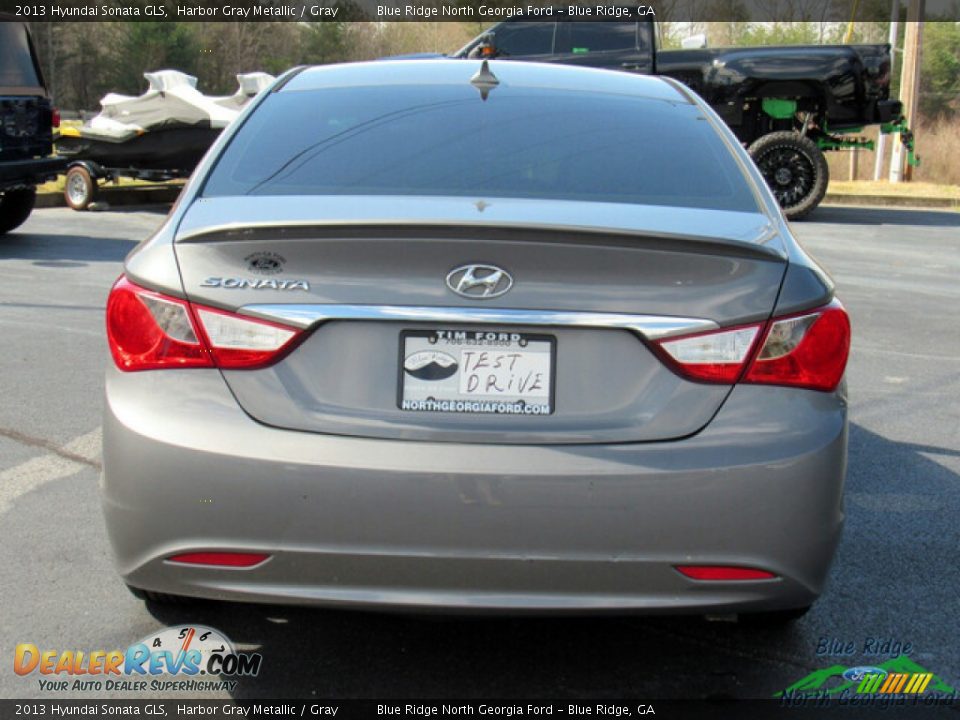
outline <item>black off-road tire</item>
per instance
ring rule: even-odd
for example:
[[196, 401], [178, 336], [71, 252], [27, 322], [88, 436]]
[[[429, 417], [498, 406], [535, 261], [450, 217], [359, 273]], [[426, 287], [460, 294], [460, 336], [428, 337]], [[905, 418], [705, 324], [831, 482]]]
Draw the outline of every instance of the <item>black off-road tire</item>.
[[85, 210], [95, 201], [98, 193], [98, 187], [96, 179], [92, 177], [85, 167], [79, 165], [68, 168], [64, 189], [64, 197], [66, 204], [74, 210], [80, 211]]
[[788, 219], [793, 220], [801, 219], [819, 205], [825, 195], [829, 179], [829, 170], [825, 156], [815, 142], [792, 131], [769, 133], [755, 141], [748, 150]]
[[36, 189], [24, 189], [12, 190], [0, 193], [0, 236], [18, 227], [27, 220], [34, 207], [36, 198]]

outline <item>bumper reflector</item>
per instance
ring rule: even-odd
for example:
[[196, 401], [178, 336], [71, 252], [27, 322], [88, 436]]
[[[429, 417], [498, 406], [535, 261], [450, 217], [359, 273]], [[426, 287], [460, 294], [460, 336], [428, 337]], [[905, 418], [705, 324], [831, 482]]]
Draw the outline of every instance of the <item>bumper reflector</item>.
[[675, 566], [678, 571], [685, 576], [694, 580], [715, 581], [750, 580], [759, 580], [776, 579], [776, 575], [770, 572], [753, 568], [734, 566], [709, 566], [686, 565], [682, 566]]
[[200, 565], [228, 567], [252, 567], [265, 561], [270, 555], [258, 553], [210, 552], [200, 552], [196, 553], [188, 553], [171, 556], [167, 561], [178, 563]]

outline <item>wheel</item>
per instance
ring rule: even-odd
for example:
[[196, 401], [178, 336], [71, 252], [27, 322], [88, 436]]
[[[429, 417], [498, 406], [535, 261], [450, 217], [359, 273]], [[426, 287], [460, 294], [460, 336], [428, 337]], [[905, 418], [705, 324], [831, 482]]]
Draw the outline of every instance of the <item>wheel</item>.
[[128, 590], [137, 598], [141, 600], [157, 604], [172, 605], [180, 605], [191, 604], [199, 601], [195, 598], [145, 590], [127, 585]]
[[791, 131], [771, 133], [760, 138], [750, 146], [749, 152], [788, 219], [800, 219], [814, 209], [823, 200], [829, 180], [829, 169], [823, 153], [814, 141]]
[[96, 198], [98, 188], [96, 182], [85, 167], [77, 165], [70, 168], [67, 172], [64, 193], [66, 204], [73, 209], [78, 211], [87, 209]]
[[782, 610], [742, 614], [739, 619], [746, 624], [755, 626], [772, 627], [784, 626], [801, 618], [808, 613], [812, 606], [809, 605], [804, 607]]
[[29, 216], [33, 210], [36, 198], [36, 192], [34, 188], [13, 190], [0, 193], [0, 236], [20, 226]]

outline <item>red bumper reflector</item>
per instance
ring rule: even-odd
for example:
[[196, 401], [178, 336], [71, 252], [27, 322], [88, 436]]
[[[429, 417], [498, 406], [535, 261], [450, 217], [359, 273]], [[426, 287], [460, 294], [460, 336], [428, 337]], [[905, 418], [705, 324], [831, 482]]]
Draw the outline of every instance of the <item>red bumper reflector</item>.
[[733, 566], [676, 566], [677, 570], [686, 577], [697, 580], [716, 581], [745, 580], [760, 580], [773, 579], [778, 576], [770, 572], [753, 568]]
[[189, 553], [172, 556], [167, 560], [178, 563], [214, 566], [239, 567], [250, 567], [260, 564], [268, 558], [268, 554], [254, 553], [212, 552], [199, 552], [197, 553]]

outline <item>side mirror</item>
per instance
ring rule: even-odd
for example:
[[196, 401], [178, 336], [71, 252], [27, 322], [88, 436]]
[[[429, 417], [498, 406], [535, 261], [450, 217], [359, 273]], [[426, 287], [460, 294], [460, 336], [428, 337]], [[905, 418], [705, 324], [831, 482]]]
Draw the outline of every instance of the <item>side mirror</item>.
[[468, 56], [471, 59], [491, 59], [496, 57], [500, 54], [496, 47], [495, 40], [495, 35], [492, 31], [482, 37], [479, 42], [470, 52]]

